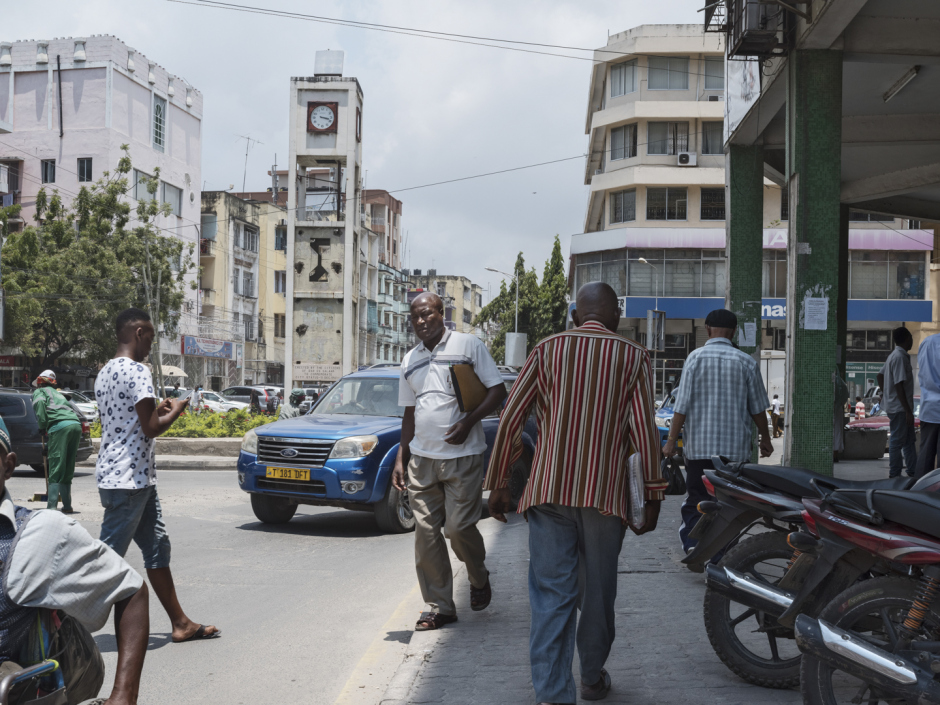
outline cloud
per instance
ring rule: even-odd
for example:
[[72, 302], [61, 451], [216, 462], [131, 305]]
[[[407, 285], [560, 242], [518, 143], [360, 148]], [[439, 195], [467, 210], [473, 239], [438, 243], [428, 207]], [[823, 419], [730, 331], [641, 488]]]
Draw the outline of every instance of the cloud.
[[[276, 156], [279, 167], [287, 164], [289, 77], [313, 74], [314, 51], [328, 48], [345, 50], [345, 74], [358, 77], [364, 92], [364, 163], [370, 188], [397, 189], [582, 154], [587, 144], [584, 127], [591, 62], [514, 52], [436, 40], [152, 0], [89, 0], [83, 3], [49, 0], [40, 20], [29, 3], [10, 4], [4, 11], [3, 40], [111, 33], [195, 85], [204, 95], [202, 172], [207, 189], [241, 186], [245, 164], [245, 134], [261, 141], [248, 154], [247, 188], [262, 190], [270, 184], [266, 173]], [[556, 233], [567, 237], [582, 230], [588, 188], [583, 183], [584, 162], [579, 159], [534, 169], [402, 193], [404, 230], [408, 232], [406, 266], [464, 275], [498, 292], [499, 279], [483, 267], [510, 268], [519, 250], [540, 273]], [[573, 0], [451, 2], [418, 0], [348, 3], [335, 1], [271, 0], [265, 5], [282, 10], [451, 32], [593, 48], [604, 46], [608, 34], [646, 23], [700, 23], [700, 0], [661, 0], [655, 3], [598, 0], [590, 4]], [[543, 49], [571, 55], [588, 55], [568, 50]]]

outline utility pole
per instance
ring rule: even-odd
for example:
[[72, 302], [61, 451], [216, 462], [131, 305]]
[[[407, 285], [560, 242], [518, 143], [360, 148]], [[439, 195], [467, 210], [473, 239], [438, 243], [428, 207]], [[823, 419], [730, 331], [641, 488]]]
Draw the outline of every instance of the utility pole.
[[262, 144], [264, 143], [254, 139], [249, 136], [239, 135], [240, 139], [246, 139], [246, 148], [245, 163], [243, 177], [243, 185], [242, 192], [244, 192], [246, 183], [247, 171], [248, 156], [250, 148], [252, 145], [252, 143], [258, 144]]

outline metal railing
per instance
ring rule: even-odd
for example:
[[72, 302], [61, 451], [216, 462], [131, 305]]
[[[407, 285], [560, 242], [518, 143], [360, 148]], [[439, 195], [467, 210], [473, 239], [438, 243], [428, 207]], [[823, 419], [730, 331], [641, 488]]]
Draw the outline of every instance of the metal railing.
[[298, 209], [301, 216], [302, 220], [310, 222], [340, 222], [344, 220], [344, 215], [342, 211], [334, 210], [323, 210], [309, 207], [304, 209]]

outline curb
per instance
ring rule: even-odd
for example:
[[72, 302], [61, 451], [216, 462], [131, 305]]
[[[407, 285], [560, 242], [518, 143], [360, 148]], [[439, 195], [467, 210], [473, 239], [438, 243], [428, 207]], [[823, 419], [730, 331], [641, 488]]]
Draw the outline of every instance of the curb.
[[[237, 467], [237, 458], [230, 457], [161, 455], [156, 457], [157, 468], [158, 472], [163, 471], [234, 471]], [[75, 465], [79, 468], [90, 469], [95, 468], [97, 456], [92, 456], [86, 460]]]

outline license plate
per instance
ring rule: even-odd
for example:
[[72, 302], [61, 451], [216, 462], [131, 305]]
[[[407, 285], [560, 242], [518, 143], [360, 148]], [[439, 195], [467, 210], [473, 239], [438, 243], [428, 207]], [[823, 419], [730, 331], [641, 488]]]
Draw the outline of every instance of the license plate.
[[310, 471], [307, 469], [292, 468], [274, 467], [266, 467], [266, 478], [288, 480], [310, 481]]

